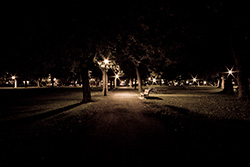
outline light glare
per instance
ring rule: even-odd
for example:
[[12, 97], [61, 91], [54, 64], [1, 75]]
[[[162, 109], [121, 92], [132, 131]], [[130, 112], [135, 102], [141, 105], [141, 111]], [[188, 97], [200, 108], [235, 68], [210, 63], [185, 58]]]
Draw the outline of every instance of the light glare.
[[109, 60], [108, 59], [104, 59], [104, 63], [107, 64], [109, 63]]

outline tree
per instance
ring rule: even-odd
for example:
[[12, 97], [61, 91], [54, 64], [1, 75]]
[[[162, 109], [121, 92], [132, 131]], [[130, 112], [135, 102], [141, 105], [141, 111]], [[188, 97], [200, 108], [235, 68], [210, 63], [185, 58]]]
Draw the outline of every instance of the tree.
[[218, 29], [224, 39], [225, 44], [229, 46], [228, 49], [231, 52], [229, 56], [233, 58], [237, 73], [238, 93], [238, 99], [249, 99], [250, 95], [248, 77], [249, 79], [249, 70], [248, 66], [249, 58], [249, 46], [248, 48], [249, 40], [249, 11], [246, 3], [242, 2], [227, 2], [219, 1], [209, 5], [210, 11], [214, 17], [218, 24], [221, 29]]

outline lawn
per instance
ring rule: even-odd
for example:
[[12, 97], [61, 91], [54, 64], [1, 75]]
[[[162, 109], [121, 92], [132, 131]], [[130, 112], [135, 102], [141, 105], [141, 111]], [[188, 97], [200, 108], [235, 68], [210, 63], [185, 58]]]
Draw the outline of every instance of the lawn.
[[250, 120], [250, 101], [245, 101], [237, 100], [236, 95], [229, 95], [221, 94], [221, 89], [214, 87], [207, 86], [195, 87], [185, 87], [187, 88], [179, 87], [155, 86], [156, 90], [150, 93], [149, 97], [143, 101], [150, 106], [154, 108], [154, 112], [160, 114], [164, 115], [185, 114], [195, 114], [202, 115], [206, 117], [217, 119], [223, 119]]
[[[1, 107], [0, 116], [0, 121], [21, 118], [25, 117], [44, 113], [60, 109], [78, 104], [82, 101], [82, 88], [64, 87], [66, 88], [53, 88], [55, 89], [47, 88], [31, 88], [23, 89], [25, 88], [13, 89], [0, 89], [0, 93], [3, 98], [1, 99], [0, 103]], [[93, 101], [97, 101], [103, 98], [102, 93], [101, 95], [101, 90], [97, 89], [92, 89], [91, 94]]]

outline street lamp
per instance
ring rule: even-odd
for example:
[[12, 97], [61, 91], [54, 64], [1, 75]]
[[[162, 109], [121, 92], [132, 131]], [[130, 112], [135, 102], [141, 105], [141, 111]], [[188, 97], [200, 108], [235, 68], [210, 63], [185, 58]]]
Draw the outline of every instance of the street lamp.
[[104, 59], [103, 64], [102, 62], [101, 66], [103, 69], [103, 82], [104, 80], [103, 86], [103, 90], [104, 96], [107, 96], [107, 76], [108, 78], [107, 73], [108, 69], [109, 61], [108, 59]]
[[235, 67], [233, 67], [230, 69], [226, 67], [227, 68], [227, 72], [224, 73], [228, 73], [227, 78], [231, 75], [235, 78], [236, 77], [232, 74], [238, 71], [233, 71], [233, 68]]
[[13, 81], [14, 79], [14, 88], [17, 88], [17, 81], [15, 76], [10, 77], [12, 78]]
[[106, 66], [109, 62], [109, 60], [108, 59], [104, 59], [104, 63]]

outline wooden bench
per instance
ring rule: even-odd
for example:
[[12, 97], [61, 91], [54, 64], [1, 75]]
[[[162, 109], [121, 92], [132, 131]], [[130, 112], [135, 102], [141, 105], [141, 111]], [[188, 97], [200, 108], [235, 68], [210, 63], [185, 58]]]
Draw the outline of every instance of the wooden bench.
[[150, 92], [155, 88], [148, 88], [150, 89], [145, 89], [143, 93], [142, 91], [140, 95], [142, 96], [140, 97], [145, 97], [149, 96]]

